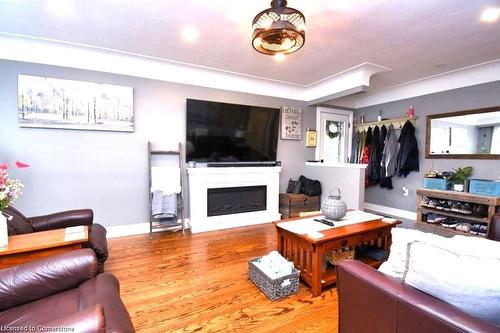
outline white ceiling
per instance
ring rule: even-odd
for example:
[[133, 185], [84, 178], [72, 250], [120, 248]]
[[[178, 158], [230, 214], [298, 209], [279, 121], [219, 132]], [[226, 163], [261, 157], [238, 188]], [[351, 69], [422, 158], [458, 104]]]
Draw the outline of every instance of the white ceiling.
[[[50, 1], [0, 1], [0, 32], [26, 35], [94, 46], [203, 66], [302, 85], [308, 85], [365, 62], [369, 62], [387, 67], [393, 70], [372, 77], [369, 90], [376, 90], [500, 58], [500, 23], [486, 24], [479, 22], [481, 11], [488, 6], [500, 6], [500, 0], [310, 0], [306, 1], [290, 0], [288, 5], [304, 12], [307, 22], [306, 42], [303, 48], [282, 62], [277, 62], [271, 57], [258, 54], [251, 47], [251, 22], [254, 15], [269, 6], [269, 0], [106, 0], [54, 0]], [[181, 30], [186, 24], [199, 28], [200, 39], [191, 45], [181, 40]], [[59, 15], [51, 10], [56, 3], [62, 4]]]

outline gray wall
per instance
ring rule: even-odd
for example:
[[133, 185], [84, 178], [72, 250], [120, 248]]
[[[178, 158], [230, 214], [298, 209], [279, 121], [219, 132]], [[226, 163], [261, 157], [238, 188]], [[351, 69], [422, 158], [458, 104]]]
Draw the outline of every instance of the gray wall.
[[[315, 126], [315, 110], [302, 102], [219, 90], [111, 74], [51, 66], [1, 60], [0, 65], [0, 161], [11, 161], [20, 160], [31, 164], [31, 168], [12, 171], [13, 175], [22, 179], [25, 185], [24, 194], [15, 206], [28, 215], [40, 214], [74, 208], [89, 207], [94, 209], [96, 221], [108, 226], [145, 222], [148, 218], [147, 196], [148, 190], [146, 141], [166, 142], [174, 149], [178, 142], [185, 142], [185, 100], [190, 98], [278, 108], [283, 105], [305, 108], [303, 128]], [[129, 86], [134, 88], [135, 132], [131, 133], [19, 128], [17, 122], [17, 74], [35, 75]], [[289, 177], [296, 177], [303, 171], [305, 160], [314, 158], [314, 149], [305, 147], [305, 142], [279, 140], [278, 157], [283, 163], [280, 186], [283, 191]]]
[[[425, 159], [425, 122], [426, 116], [432, 114], [495, 106], [500, 105], [500, 81], [464, 88], [397, 101], [363, 108], [356, 110], [355, 115], [357, 120], [363, 112], [365, 115], [366, 122], [375, 121], [380, 109], [384, 118], [403, 117], [410, 105], [414, 105], [416, 116], [418, 116], [416, 132], [420, 156], [420, 172], [411, 172], [407, 178], [401, 177], [393, 177], [394, 190], [383, 189], [378, 186], [367, 188], [365, 194], [365, 201], [371, 203], [412, 211], [416, 211], [416, 189], [422, 187], [422, 179], [428, 169], [433, 168], [443, 171], [458, 167], [470, 165], [474, 167], [473, 178], [497, 179], [500, 175], [500, 160], [471, 160]], [[401, 190], [404, 185], [410, 189], [408, 197], [403, 196]]]

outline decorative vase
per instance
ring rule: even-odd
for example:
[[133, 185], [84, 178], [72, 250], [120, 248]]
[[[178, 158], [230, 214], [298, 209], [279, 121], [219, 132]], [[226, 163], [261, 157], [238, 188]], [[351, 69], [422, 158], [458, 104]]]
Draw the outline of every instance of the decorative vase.
[[0, 211], [0, 248], [6, 247], [8, 244], [8, 234], [7, 219]]
[[[331, 191], [329, 196], [322, 202], [321, 207], [322, 212], [327, 219], [334, 220], [340, 220], [346, 215], [347, 211], [347, 206], [345, 202], [341, 198], [340, 188], [335, 188], [331, 190]], [[334, 190], [338, 190], [338, 195], [331, 195]]]
[[460, 192], [463, 192], [464, 190], [464, 184], [455, 184], [453, 185], [454, 191]]

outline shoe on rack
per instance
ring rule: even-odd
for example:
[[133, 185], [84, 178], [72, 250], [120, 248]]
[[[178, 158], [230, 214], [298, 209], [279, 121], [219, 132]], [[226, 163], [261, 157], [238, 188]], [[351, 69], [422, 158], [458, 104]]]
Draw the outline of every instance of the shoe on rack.
[[441, 222], [441, 225], [446, 228], [453, 228], [453, 229], [458, 226], [458, 222], [456, 220], [449, 218], [447, 218], [447, 219]]
[[440, 223], [446, 220], [448, 218], [446, 217], [441, 215], [435, 214], [429, 214], [428, 219], [427, 221], [430, 223]]
[[434, 224], [438, 222], [436, 220], [437, 214], [431, 213], [430, 213], [426, 215], [428, 216], [427, 217], [426, 221], [429, 223], [430, 223]]
[[481, 225], [479, 224], [473, 224], [472, 226], [471, 224], [470, 231], [469, 231], [471, 234], [478, 235]]
[[486, 236], [488, 229], [489, 228], [485, 225], [480, 225], [479, 229], [478, 230], [478, 235], [485, 236]]
[[437, 206], [436, 204], [436, 209], [439, 210], [444, 210], [444, 206], [446, 205], [446, 201], [444, 200], [439, 200]]
[[451, 211], [459, 213], [461, 213], [462, 205], [460, 202], [456, 201], [452, 204]]
[[429, 205], [429, 198], [425, 197], [423, 197], [421, 204], [421, 206], [427, 207], [431, 207]]
[[434, 199], [429, 199], [428, 206], [430, 208], [436, 208], [437, 204], [438, 206], [438, 201]]
[[447, 212], [451, 211], [451, 208], [453, 204], [453, 201], [446, 201], [444, 207], [443, 206], [444, 211], [449, 211]]
[[463, 203], [460, 212], [464, 214], [472, 214], [472, 208], [470, 204], [468, 203]]
[[451, 220], [447, 219], [445, 220], [444, 220], [440, 222], [441, 226], [445, 227], [446, 228], [450, 228], [449, 223], [451, 222], [449, 221]]
[[470, 231], [470, 224], [468, 223], [461, 223], [456, 226], [455, 230], [467, 233], [471, 232]]

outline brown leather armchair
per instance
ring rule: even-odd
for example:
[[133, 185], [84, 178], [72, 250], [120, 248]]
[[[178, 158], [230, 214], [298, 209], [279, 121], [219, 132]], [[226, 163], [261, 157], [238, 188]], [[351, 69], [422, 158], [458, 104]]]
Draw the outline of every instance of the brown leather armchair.
[[71, 210], [47, 215], [31, 217], [27, 217], [13, 207], [9, 207], [4, 210], [5, 215], [13, 216], [8, 223], [8, 227], [9, 235], [23, 234], [42, 231], [75, 226], [88, 226], [90, 230], [89, 241], [88, 247], [92, 248], [95, 252], [99, 263], [99, 271], [102, 272], [104, 263], [108, 256], [108, 248], [106, 236], [106, 229], [100, 224], [93, 223], [93, 211], [89, 209]]
[[129, 315], [120, 297], [118, 280], [110, 273], [98, 274], [98, 263], [94, 252], [89, 249], [82, 249], [0, 270], [0, 331], [11, 332], [17, 332], [24, 327], [31, 329], [25, 331], [39, 331], [48, 332], [47, 327], [61, 327], [68, 328], [72, 332], [115, 332], [120, 333], [135, 332], [134, 328]]

